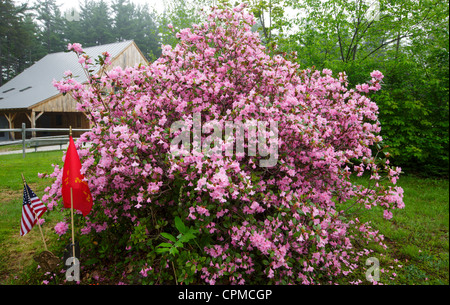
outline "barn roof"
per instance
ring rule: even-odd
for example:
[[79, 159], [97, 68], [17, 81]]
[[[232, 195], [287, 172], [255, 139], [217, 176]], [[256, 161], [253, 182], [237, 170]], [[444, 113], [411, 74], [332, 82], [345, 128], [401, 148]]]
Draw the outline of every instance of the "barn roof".
[[[78, 62], [75, 52], [59, 52], [47, 55], [37, 62], [9, 81], [4, 85], [0, 87], [0, 109], [6, 110], [9, 109], [28, 109], [34, 105], [59, 94], [59, 92], [52, 84], [53, 80], [61, 80], [64, 76], [65, 71], [70, 70], [73, 74], [78, 82], [82, 82], [86, 81], [86, 76], [81, 66]], [[112, 61], [134, 41], [130, 40], [128, 41], [120, 42], [84, 48], [85, 52], [94, 59], [106, 51], [110, 53]]]

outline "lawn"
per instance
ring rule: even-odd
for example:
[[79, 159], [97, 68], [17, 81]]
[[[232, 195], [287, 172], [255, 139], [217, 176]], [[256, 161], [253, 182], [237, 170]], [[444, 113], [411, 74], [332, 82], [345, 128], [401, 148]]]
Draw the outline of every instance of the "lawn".
[[22, 144], [18, 144], [14, 145], [10, 145], [0, 146], [0, 152], [17, 151], [22, 150], [23, 148]]
[[[26, 283], [30, 266], [33, 266], [34, 262], [32, 258], [34, 254], [44, 250], [43, 242], [38, 227], [33, 228], [27, 235], [22, 237], [19, 235], [22, 204], [23, 185], [21, 175], [22, 173], [31, 189], [41, 198], [44, 193], [44, 189], [52, 183], [49, 179], [41, 179], [36, 175], [39, 173], [52, 173], [52, 164], [62, 164], [63, 151], [52, 151], [50, 152], [27, 153], [25, 160], [21, 154], [3, 155], [0, 156], [0, 255], [0, 284], [4, 284], [13, 283], [19, 279], [19, 283]], [[42, 226], [47, 244], [50, 250], [54, 238], [53, 229], [54, 224], [57, 220], [58, 215], [55, 213], [43, 216], [46, 221]]]
[[[422, 285], [431, 284], [440, 285], [449, 283], [449, 180], [444, 180], [403, 175], [396, 183], [404, 189], [404, 195], [405, 209], [393, 211], [394, 217], [390, 220], [383, 219], [383, 214], [381, 209], [364, 210], [360, 216], [360, 221], [371, 221], [373, 227], [379, 229], [385, 237], [386, 244], [388, 245], [387, 254], [379, 254], [380, 268], [386, 272], [380, 274], [381, 281], [388, 284], [418, 284]], [[366, 179], [361, 178], [355, 181], [362, 184], [368, 183]]]
[[[373, 227], [377, 228], [385, 235], [388, 248], [384, 253], [374, 246], [373, 256], [379, 259], [381, 272], [379, 282], [387, 284], [439, 284], [449, 284], [449, 181], [409, 176], [402, 176], [398, 183], [404, 190], [405, 209], [394, 211], [394, 217], [390, 220], [383, 219], [381, 210], [377, 209], [363, 211], [358, 217], [364, 221], [371, 221]], [[62, 165], [62, 151], [29, 153], [24, 160], [21, 154], [0, 156], [0, 258], [0, 284], [37, 284], [36, 265], [32, 258], [33, 254], [43, 250], [43, 245], [38, 228], [34, 229], [24, 237], [19, 236], [23, 184], [21, 178], [22, 172], [31, 188], [41, 197], [51, 181], [38, 178], [37, 173], [52, 172], [52, 163]], [[46, 222], [43, 227], [49, 249], [57, 244], [53, 228], [59, 217], [58, 213], [51, 213], [46, 218]], [[355, 183], [366, 183], [366, 179], [360, 178]]]

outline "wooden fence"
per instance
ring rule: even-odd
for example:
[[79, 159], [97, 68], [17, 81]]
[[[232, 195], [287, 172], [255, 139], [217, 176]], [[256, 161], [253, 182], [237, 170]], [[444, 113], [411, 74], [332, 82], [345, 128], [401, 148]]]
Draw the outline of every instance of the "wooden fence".
[[[0, 129], [0, 132], [22, 132], [22, 140], [0, 142], [0, 146], [22, 144], [23, 158], [25, 158], [26, 154], [26, 150], [27, 144], [31, 145], [37, 149], [37, 147], [51, 145], [59, 145], [66, 140], [69, 141], [69, 137], [68, 137], [70, 130], [69, 128], [26, 128], [26, 124], [22, 122], [22, 128], [8, 129]], [[67, 138], [61, 137], [39, 137], [28, 139], [26, 139], [26, 132], [67, 132]], [[91, 131], [91, 129], [72, 129], [72, 132], [84, 132]]]

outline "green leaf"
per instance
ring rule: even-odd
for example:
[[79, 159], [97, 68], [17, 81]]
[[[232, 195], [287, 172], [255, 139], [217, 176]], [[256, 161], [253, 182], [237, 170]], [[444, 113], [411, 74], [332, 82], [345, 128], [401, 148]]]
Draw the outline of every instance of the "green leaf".
[[164, 232], [162, 232], [161, 235], [167, 239], [168, 239], [173, 242], [176, 242], [176, 238], [172, 235], [168, 233]]
[[191, 232], [193, 231], [189, 231], [185, 234], [183, 235], [178, 239], [182, 242], [188, 242], [190, 240], [195, 238], [195, 235]]
[[171, 248], [172, 246], [172, 244], [168, 243], [162, 243], [157, 246], [158, 247], [166, 247]]
[[182, 221], [179, 217], [175, 217], [175, 225], [179, 232], [184, 234], [184, 233], [188, 232], [187, 231], [186, 227]]
[[171, 249], [170, 247], [169, 253], [173, 255], [176, 255], [180, 252], [176, 249], [178, 248], [173, 247]]
[[180, 240], [178, 241], [174, 244], [174, 247], [179, 248], [183, 247], [183, 244]]
[[156, 253], [161, 253], [168, 252], [173, 248], [168, 249], [170, 248], [156, 248]]

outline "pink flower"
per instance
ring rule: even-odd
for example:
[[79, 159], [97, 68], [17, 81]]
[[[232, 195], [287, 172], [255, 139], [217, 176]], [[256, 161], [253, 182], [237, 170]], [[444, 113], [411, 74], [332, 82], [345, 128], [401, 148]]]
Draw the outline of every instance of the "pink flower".
[[196, 208], [197, 212], [201, 215], [209, 216], [210, 215], [209, 212], [206, 208], [201, 206], [197, 206]]
[[206, 178], [202, 178], [197, 181], [197, 186], [195, 190], [200, 190], [204, 187], [202, 186], [205, 186], [207, 182], [207, 179]]
[[109, 52], [106, 51], [101, 54], [105, 57], [104, 60], [105, 65], [110, 65], [111, 63], [111, 56]]
[[54, 228], [56, 233], [61, 236], [62, 235], [66, 233], [69, 227], [69, 225], [65, 222], [62, 221], [57, 223]]
[[250, 207], [251, 209], [255, 210], [259, 207], [259, 203], [255, 201], [254, 201]]
[[74, 44], [69, 43], [67, 47], [69, 51], [72, 50], [74, 51], [79, 55], [85, 52], [84, 51], [82, 48], [82, 45], [78, 43], [72, 43]]
[[152, 267], [148, 267], [147, 269], [147, 263], [141, 270], [139, 273], [144, 277], [147, 277], [148, 276], [148, 272], [152, 270]]
[[391, 219], [393, 216], [392, 212], [388, 210], [384, 210], [383, 215], [384, 218], [387, 219]]
[[332, 76], [332, 71], [329, 69], [323, 69], [322, 73], [329, 76]]
[[382, 80], [384, 77], [384, 76], [380, 71], [376, 70], [372, 71], [374, 72], [371, 72], [370, 76], [378, 80]]

